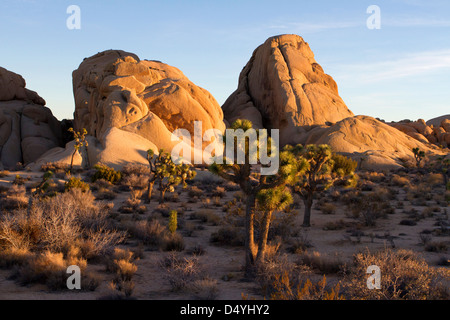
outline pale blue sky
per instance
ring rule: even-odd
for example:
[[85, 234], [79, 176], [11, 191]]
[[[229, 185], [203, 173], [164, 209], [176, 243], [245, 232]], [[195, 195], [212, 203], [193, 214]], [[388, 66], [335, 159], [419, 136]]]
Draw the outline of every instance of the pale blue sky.
[[[195, 83], [211, 92], [221, 105], [236, 88], [240, 71], [249, 59], [254, 49], [270, 36], [287, 33], [299, 34], [308, 42], [318, 62], [337, 82], [340, 94], [350, 109], [356, 114], [364, 114], [389, 120], [428, 118], [450, 113], [450, 0], [388, 0], [307, 1], [271, 0], [216, 0], [182, 1], [168, 0], [130, 1], [0, 0], [0, 26], [1, 34], [0, 65], [23, 76], [27, 82], [27, 87], [38, 92], [59, 119], [72, 118], [74, 109], [71, 74], [85, 58], [105, 49], [120, 49], [135, 53], [142, 59], [159, 60], [179, 68]], [[70, 30], [66, 28], [67, 7], [73, 4], [81, 7], [81, 30]], [[375, 4], [381, 8], [381, 30], [369, 30], [366, 25], [368, 6]]]

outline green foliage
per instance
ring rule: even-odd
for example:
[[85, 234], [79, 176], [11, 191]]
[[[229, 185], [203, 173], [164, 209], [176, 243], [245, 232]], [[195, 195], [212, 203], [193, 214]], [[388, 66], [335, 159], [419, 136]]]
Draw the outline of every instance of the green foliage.
[[356, 169], [358, 164], [357, 161], [353, 160], [352, 159], [342, 155], [338, 154], [332, 154], [332, 159], [334, 163], [333, 171], [335, 172], [339, 172], [341, 176], [343, 176], [350, 175], [354, 173]]
[[272, 212], [276, 210], [281, 211], [293, 202], [293, 198], [291, 193], [283, 187], [279, 187], [277, 188], [261, 190], [257, 195], [257, 203], [258, 207], [261, 211], [265, 211]]
[[85, 182], [80, 179], [82, 178], [78, 178], [72, 177], [65, 183], [65, 191], [69, 191], [75, 188], [81, 189], [84, 192], [86, 192], [90, 190], [90, 185]]
[[170, 232], [173, 234], [176, 232], [177, 228], [177, 211], [175, 210], [171, 210], [169, 214], [169, 223], [168, 227]]
[[421, 150], [417, 147], [412, 149], [415, 159], [417, 168], [418, 167], [420, 167], [421, 163], [421, 162], [425, 157], [425, 152]]
[[102, 179], [114, 184], [118, 183], [122, 178], [122, 174], [121, 171], [117, 171], [103, 164], [98, 164], [93, 167], [97, 170], [95, 173], [92, 178], [92, 182], [94, 182], [97, 180]]
[[40, 195], [45, 194], [49, 187], [49, 185], [48, 180], [49, 180], [53, 177], [54, 173], [51, 171], [46, 171], [43, 176], [42, 179], [42, 180], [36, 188], [34, 194], [36, 194]]
[[354, 173], [357, 163], [347, 157], [333, 153], [330, 146], [326, 145], [311, 145], [304, 146], [300, 145], [286, 147], [291, 152], [296, 160], [296, 173], [289, 182], [293, 191], [299, 195], [303, 200], [305, 204], [305, 210], [303, 226], [310, 227], [310, 215], [315, 193], [323, 191], [328, 189], [339, 182], [347, 186], [355, 186], [357, 176]]
[[74, 151], [72, 154], [71, 158], [70, 171], [72, 170], [73, 166], [73, 162], [75, 154], [79, 151], [81, 147], [85, 146], [86, 148], [88, 145], [88, 143], [86, 139], [87, 131], [84, 127], [79, 133], [72, 128], [69, 128], [68, 131], [69, 132], [73, 134], [75, 143], [74, 146]]
[[164, 203], [164, 196], [167, 191], [174, 192], [176, 186], [182, 184], [183, 188], [187, 187], [186, 181], [194, 178], [196, 174], [195, 170], [191, 170], [191, 166], [187, 164], [175, 164], [172, 159], [170, 154], [161, 149], [156, 156], [153, 150], [149, 149], [147, 158], [149, 163], [150, 171], [148, 191], [148, 199], [150, 200], [151, 196], [151, 192], [155, 183], [159, 186], [160, 196], [160, 203]]
[[[260, 163], [255, 164], [250, 160], [254, 160], [254, 151], [258, 156], [262, 145], [258, 138], [257, 142], [247, 138], [239, 143], [235, 137], [235, 147], [244, 152], [243, 163], [239, 163], [235, 160], [231, 165], [225, 157], [210, 165], [209, 170], [213, 173], [227, 180], [237, 184], [246, 196], [245, 228], [246, 272], [247, 276], [252, 276], [254, 272], [254, 266], [257, 265], [260, 259], [264, 259], [264, 253], [267, 237], [267, 233], [260, 236], [258, 247], [256, 247], [253, 231], [256, 201], [257, 197], [259, 197], [261, 205], [273, 208], [277, 200], [287, 200], [278, 193], [279, 191], [270, 191], [270, 190], [284, 185], [290, 178], [296, 167], [294, 164], [294, 159], [291, 153], [283, 151], [279, 153], [279, 168], [278, 172], [272, 175], [262, 175], [259, 170], [264, 165]], [[235, 130], [241, 130], [245, 133], [252, 128], [252, 123], [247, 120], [236, 120], [230, 127]], [[268, 153], [272, 156], [280, 151], [275, 149], [270, 136], [267, 140], [267, 147]], [[264, 216], [264, 231], [268, 231], [271, 213]]]

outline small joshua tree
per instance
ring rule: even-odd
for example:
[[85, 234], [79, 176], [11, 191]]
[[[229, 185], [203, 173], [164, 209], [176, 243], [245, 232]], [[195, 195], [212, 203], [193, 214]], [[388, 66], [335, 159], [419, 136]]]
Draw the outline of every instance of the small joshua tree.
[[356, 181], [356, 177], [354, 174], [357, 164], [356, 162], [343, 156], [339, 155], [333, 153], [329, 145], [315, 145], [311, 144], [304, 147], [301, 144], [294, 147], [287, 147], [293, 153], [297, 160], [297, 164], [296, 177], [291, 185], [292, 191], [300, 196], [304, 203], [305, 207], [303, 223], [304, 228], [310, 226], [311, 209], [313, 204], [315, 193], [323, 191], [334, 185], [337, 181], [341, 181], [348, 186], [352, 186]]
[[196, 174], [188, 164], [176, 164], [173, 162], [170, 154], [166, 153], [161, 149], [158, 155], [154, 154], [153, 150], [148, 150], [147, 154], [148, 154], [147, 158], [149, 163], [150, 170], [150, 174], [148, 182], [147, 199], [150, 201], [154, 184], [157, 183], [159, 187], [160, 195], [159, 203], [163, 203], [164, 201], [166, 191], [173, 192], [176, 185], [182, 184], [184, 188], [187, 186], [186, 181], [194, 178]]
[[81, 147], [85, 146], [86, 148], [88, 145], [88, 143], [86, 139], [87, 131], [84, 127], [81, 132], [79, 132], [75, 131], [72, 127], [67, 130], [74, 135], [75, 144], [74, 145], [74, 150], [71, 157], [71, 160], [69, 172], [71, 172], [73, 168], [73, 163], [75, 154], [79, 151]]
[[257, 206], [262, 213], [263, 214], [259, 232], [258, 248], [257, 253], [256, 260], [256, 264], [257, 264], [265, 259], [266, 250], [268, 234], [272, 217], [273, 212], [277, 210], [282, 210], [286, 207], [293, 202], [291, 193], [287, 190], [285, 186], [281, 186], [281, 187], [269, 189], [261, 190], [257, 195]]
[[421, 150], [417, 147], [412, 149], [416, 163], [416, 166], [419, 168], [421, 166], [421, 162], [425, 157], [425, 152]]
[[[293, 158], [290, 153], [281, 152], [279, 156], [279, 169], [277, 173], [272, 175], [261, 175], [257, 169], [262, 164], [250, 164], [250, 139], [245, 138], [245, 143], [241, 144], [245, 156], [242, 164], [236, 163], [236, 161], [232, 164], [228, 164], [225, 158], [212, 164], [209, 168], [210, 171], [224, 179], [238, 184], [242, 191], [246, 195], [245, 212], [245, 268], [247, 277], [253, 277], [257, 260], [258, 247], [255, 245], [254, 232], [254, 226], [256, 199], [259, 192], [275, 188], [281, 186], [286, 183], [291, 173]], [[237, 120], [231, 125], [231, 129], [237, 130], [242, 129], [244, 133], [248, 130], [252, 130], [252, 123], [247, 120]], [[273, 150], [272, 145], [270, 137], [267, 142], [269, 152], [278, 152], [278, 150]], [[256, 150], [259, 154], [260, 143], [258, 138]]]

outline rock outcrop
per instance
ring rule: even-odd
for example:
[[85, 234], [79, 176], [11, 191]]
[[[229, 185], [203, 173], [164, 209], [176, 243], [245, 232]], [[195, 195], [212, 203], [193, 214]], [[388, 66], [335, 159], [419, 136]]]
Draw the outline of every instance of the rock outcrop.
[[285, 144], [296, 144], [300, 127], [309, 125], [333, 123], [353, 115], [339, 95], [336, 83], [331, 76], [325, 74], [321, 66], [315, 61], [313, 53], [306, 42], [299, 35], [283, 35], [270, 38], [255, 50], [250, 60], [240, 74], [238, 88], [227, 100], [222, 107], [226, 120], [230, 123], [239, 118], [250, 119], [253, 123], [254, 127], [271, 129], [275, 128], [280, 129], [280, 143]]
[[450, 116], [443, 116], [438, 118], [432, 119], [426, 122], [422, 119], [415, 121], [404, 120], [399, 122], [393, 122], [388, 124], [403, 132], [417, 140], [424, 143], [429, 143], [438, 145], [444, 147], [450, 147]]
[[[178, 69], [158, 61], [141, 60], [134, 54], [118, 50], [108, 50], [85, 59], [73, 73], [73, 86], [75, 102], [74, 127], [77, 132], [84, 128], [88, 131], [88, 135], [96, 139], [88, 144], [89, 163], [94, 164], [100, 162], [118, 168], [129, 162], [146, 163], [146, 151], [150, 148], [156, 151], [163, 149], [167, 152], [171, 152], [172, 148], [181, 142], [172, 140], [172, 133], [177, 129], [186, 129], [193, 139], [194, 133], [194, 121], [202, 121], [202, 137], [207, 129], [217, 129], [222, 133], [225, 129], [222, 110], [213, 96], [207, 91], [195, 85]], [[67, 162], [67, 153], [55, 148], [54, 161]], [[50, 161], [53, 157], [51, 152], [45, 155], [45, 159]], [[209, 145], [212, 141], [206, 141], [202, 147]], [[190, 143], [192, 150], [197, 147]]]
[[301, 144], [327, 144], [331, 146], [333, 150], [351, 157], [362, 162], [362, 169], [387, 169], [399, 167], [403, 161], [412, 158], [412, 149], [417, 147], [429, 154], [437, 151], [432, 149], [427, 142], [423, 143], [376, 119], [368, 116], [357, 116], [344, 119], [331, 126], [321, 125], [323, 126], [304, 127], [305, 132], [298, 136]]
[[19, 75], [0, 67], [0, 165], [7, 169], [14, 168], [18, 162], [26, 164], [34, 161], [47, 151], [62, 144], [62, 133], [59, 121], [53, 116], [51, 111], [45, 105], [45, 100], [35, 92], [25, 88], [26, 84], [24, 79]]
[[424, 123], [419, 123], [415, 126], [405, 126], [402, 131], [403, 123], [397, 127], [400, 131], [371, 117], [354, 115], [339, 96], [336, 83], [321, 67], [314, 59], [314, 55], [308, 45], [299, 35], [280, 35], [269, 39], [255, 50], [251, 58], [240, 74], [238, 88], [223, 105], [225, 119], [230, 123], [239, 118], [251, 120], [256, 128], [280, 129], [280, 145], [293, 144], [329, 144], [335, 152], [343, 153], [359, 160], [363, 159], [366, 168], [378, 169], [399, 167], [404, 159], [413, 157], [412, 148], [418, 147], [428, 153], [440, 152], [428, 143], [430, 135], [435, 133]]

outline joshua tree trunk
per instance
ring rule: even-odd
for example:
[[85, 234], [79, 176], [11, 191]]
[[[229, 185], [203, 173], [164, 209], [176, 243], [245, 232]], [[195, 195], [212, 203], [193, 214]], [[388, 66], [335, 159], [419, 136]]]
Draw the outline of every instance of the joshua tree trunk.
[[159, 202], [160, 204], [164, 203], [164, 200], [166, 189], [162, 188], [160, 190], [160, 197]]
[[147, 194], [147, 201], [150, 202], [151, 200], [154, 184], [154, 181], [149, 181], [148, 185]]
[[313, 199], [313, 194], [312, 192], [308, 192], [306, 196], [303, 199], [303, 200], [305, 207], [303, 222], [302, 226], [305, 227], [310, 227], [311, 207], [312, 209]]
[[262, 228], [258, 245], [258, 250], [256, 260], [256, 264], [257, 264], [265, 259], [265, 255], [266, 251], [268, 234], [272, 215], [272, 212], [268, 211], [264, 214], [262, 225]]
[[73, 164], [75, 153], [76, 155], [77, 150], [76, 150], [72, 153], [70, 165], [70, 170], [69, 172], [71, 173], [73, 168]]
[[256, 200], [255, 195], [251, 194], [247, 196], [246, 205], [245, 228], [246, 232], [245, 239], [245, 248], [246, 262], [245, 271], [246, 277], [252, 278], [255, 273], [255, 262], [256, 250], [254, 240], [254, 211]]

